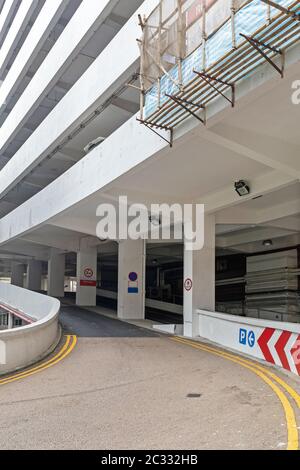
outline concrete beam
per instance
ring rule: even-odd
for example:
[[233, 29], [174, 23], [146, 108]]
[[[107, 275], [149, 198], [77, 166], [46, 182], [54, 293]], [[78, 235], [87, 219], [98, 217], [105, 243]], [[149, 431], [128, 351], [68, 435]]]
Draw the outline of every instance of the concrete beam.
[[113, 97], [111, 104], [131, 114], [136, 114], [136, 113], [138, 110], [139, 105], [133, 102], [119, 97], [115, 97], [114, 99]]
[[5, 69], [11, 58], [12, 53], [14, 52], [17, 45], [22, 35], [27, 27], [31, 17], [38, 5], [38, 0], [22, 0], [22, 1], [11, 26], [0, 50], [0, 77], [4, 77], [3, 76]]
[[24, 241], [23, 243], [10, 245], [6, 248], [1, 248], [1, 258], [5, 254], [11, 258], [11, 256], [16, 256], [19, 258], [35, 259], [45, 261], [47, 261], [49, 257], [49, 247], [41, 246], [33, 246], [33, 243], [29, 244]]
[[115, 27], [118, 29], [124, 26], [127, 21], [127, 18], [121, 16], [114, 13], [111, 13], [107, 19], [106, 22], [106, 24], [110, 26]]
[[31, 29], [4, 81], [0, 89], [0, 112], [3, 110], [10, 97], [14, 95], [17, 89], [27, 73], [31, 65], [39, 53], [44, 44], [45, 41], [55, 26], [67, 5], [69, 0], [53, 0], [49, 2], [46, 1]]
[[261, 228], [259, 227], [254, 229], [240, 232], [232, 233], [226, 235], [222, 235], [217, 237], [218, 243], [217, 241], [218, 247], [227, 248], [243, 245], [243, 244], [261, 241], [268, 239], [274, 239], [290, 235], [286, 230], [282, 229], [266, 228], [265, 227]]
[[284, 217], [281, 219], [274, 220], [267, 222], [267, 225], [271, 227], [277, 228], [281, 228], [289, 231], [292, 233], [299, 232], [300, 234], [300, 218], [298, 217], [288, 216], [290, 217]]
[[86, 234], [92, 237], [96, 235], [96, 224], [97, 226], [96, 213], [94, 218], [90, 219], [86, 217], [74, 217], [64, 216], [58, 220], [50, 221], [50, 225], [56, 227], [77, 232]]
[[[290, 176], [274, 170], [250, 180], [251, 190], [250, 194], [241, 198], [235, 191], [233, 186], [227, 187], [220, 191], [218, 191], [203, 197], [196, 202], [204, 204], [208, 213], [213, 213], [221, 210], [225, 208], [232, 207], [253, 199], [254, 198], [286, 187], [297, 181], [294, 176]], [[218, 223], [221, 223], [218, 219]], [[231, 221], [226, 223], [232, 223]]]
[[3, 40], [7, 32], [7, 28], [11, 21], [14, 13], [18, 5], [19, 1], [20, 0], [5, 0], [5, 1], [0, 17], [0, 47]]
[[225, 148], [270, 167], [271, 168], [296, 178], [300, 179], [299, 147], [272, 137], [255, 133], [238, 128], [221, 124], [212, 130], [208, 130], [202, 133], [202, 137], [206, 140], [217, 144]]

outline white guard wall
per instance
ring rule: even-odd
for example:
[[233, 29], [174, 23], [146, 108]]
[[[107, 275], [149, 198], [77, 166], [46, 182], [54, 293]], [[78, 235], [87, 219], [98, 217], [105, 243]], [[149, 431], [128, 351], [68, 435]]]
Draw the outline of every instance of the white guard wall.
[[261, 320], [235, 316], [202, 310], [197, 310], [195, 321], [197, 325], [198, 330], [197, 334], [201, 337], [226, 347], [268, 362], [276, 365], [300, 376], [300, 325], [298, 324]]
[[[49, 185], [37, 194], [0, 220], [0, 243], [3, 243], [58, 215], [65, 210], [96, 192], [115, 179], [128, 171], [133, 167], [153, 156], [158, 151], [167, 146], [165, 142], [136, 121], [134, 116], [116, 131], [100, 145]], [[68, 117], [67, 113], [63, 112], [56, 120], [56, 124], [52, 123], [44, 131], [41, 140], [46, 139], [61, 121]], [[0, 177], [5, 171], [8, 164], [1, 170]]]
[[[59, 142], [63, 139], [90, 114], [92, 110], [104, 103], [128, 78], [137, 69], [140, 54], [138, 46], [134, 44], [142, 32], [137, 20], [137, 12], [125, 25], [88, 69], [24, 144], [2, 170], [0, 176], [0, 192], [1, 198], [10, 189], [35, 166], [56, 147]], [[56, 74], [61, 66], [65, 67], [73, 56], [67, 49], [76, 41], [74, 34], [78, 35], [87, 24], [91, 14], [95, 14], [97, 5], [98, 10], [97, 15], [99, 20], [100, 7], [105, 11], [104, 7], [107, 3], [85, 0], [80, 7], [32, 80], [0, 130], [0, 150], [4, 149], [22, 123], [27, 112], [39, 102], [41, 96], [46, 92], [48, 84], [53, 78], [53, 69]], [[138, 12], [148, 15], [155, 7], [157, 0], [146, 0]], [[123, 48], [124, 43], [131, 43], [134, 47]]]
[[4, 82], [0, 88], [0, 113], [5, 106], [6, 102], [13, 94], [25, 76], [31, 64], [38, 54], [44, 42], [50, 33], [60, 17], [67, 3], [66, 0], [52, 0], [50, 1], [46, 1], [41, 11], [33, 25], [27, 37], [18, 54], [5, 78]]
[[101, 24], [106, 18], [116, 4], [118, 0], [101, 0], [101, 2], [96, 2], [93, 0], [83, 0], [83, 1], [63, 32], [54, 45], [20, 98], [16, 104], [0, 130], [0, 150], [4, 150], [9, 142], [17, 132], [23, 124], [29, 112], [33, 112], [49, 91], [53, 84], [64, 72], [68, 68], [79, 51], [88, 41]]
[[0, 44], [2, 41], [4, 36], [7, 32], [7, 28], [8, 26], [11, 21], [13, 14], [18, 3], [18, 0], [6, 0], [2, 9], [0, 17]]
[[0, 50], [0, 77], [5, 69], [10, 59], [12, 53], [26, 28], [31, 17], [38, 4], [38, 0], [22, 0], [19, 8], [2, 46]]
[[57, 344], [59, 337], [58, 317], [60, 308], [60, 303], [55, 299], [14, 286], [0, 282], [0, 302], [18, 310], [35, 320], [32, 324], [14, 329], [0, 331], [0, 375], [25, 367], [37, 361], [43, 357]]

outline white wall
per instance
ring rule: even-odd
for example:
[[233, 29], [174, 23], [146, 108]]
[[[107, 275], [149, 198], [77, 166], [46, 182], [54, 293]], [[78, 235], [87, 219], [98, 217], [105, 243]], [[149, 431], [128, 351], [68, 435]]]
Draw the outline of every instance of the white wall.
[[22, 125], [29, 113], [33, 111], [47, 94], [55, 82], [64, 72], [70, 65], [80, 50], [88, 41], [101, 24], [107, 17], [118, 0], [104, 0], [100, 2], [96, 2], [88, 0], [84, 0], [73, 16], [63, 32], [54, 45], [29, 84], [0, 129], [0, 150], [5, 148]]
[[[0, 302], [14, 308], [22, 312], [35, 320], [32, 324], [15, 329], [0, 331], [0, 375], [12, 371], [25, 367], [38, 360], [48, 353], [58, 340], [59, 336], [58, 318], [60, 306], [59, 301], [50, 297], [45, 296], [8, 284], [0, 283]], [[3, 350], [5, 350], [5, 361], [3, 361]]]
[[17, 44], [25, 30], [29, 22], [32, 15], [38, 4], [38, 0], [22, 0], [22, 1], [14, 19], [2, 46], [0, 50], [0, 77], [5, 69]]
[[[226, 347], [271, 363], [288, 370], [300, 376], [300, 325], [298, 324], [280, 322], [254, 319], [213, 312], [209, 312], [204, 310], [198, 310], [195, 315], [194, 320], [197, 326], [199, 336]], [[279, 346], [281, 341], [283, 342], [283, 347]], [[283, 340], [287, 340], [286, 345]]]
[[26, 74], [31, 64], [38, 54], [46, 39], [57, 22], [63, 11], [66, 6], [66, 0], [51, 0], [50, 2], [46, 1], [44, 6], [33, 25], [26, 39], [6, 76], [4, 81], [0, 89], [0, 110], [3, 108], [7, 100], [15, 91]]
[[5, 1], [0, 17], [0, 42], [1, 42], [6, 32], [8, 26], [12, 18], [15, 9], [18, 2], [18, 0], [5, 0]]
[[[0, 195], [2, 196], [55, 148], [58, 142], [65, 138], [92, 110], [104, 103], [137, 68], [139, 57], [139, 49], [136, 43], [136, 38], [142, 34], [137, 19], [137, 14], [134, 14], [116, 36], [82, 76], [1, 171], [0, 176]], [[40, 97], [46, 92], [48, 84], [53, 80], [53, 75], [57, 74], [60, 68], [65, 68], [73, 56], [71, 53], [75, 46], [80, 40], [79, 36], [96, 17], [104, 17], [105, 5], [109, 2], [102, 3], [92, 2], [92, 8], [89, 0], [85, 0], [74, 16], [70, 23], [50, 52], [46, 59], [14, 108], [0, 130], [0, 149], [4, 149], [22, 123], [27, 113], [40, 101]], [[157, 0], [147, 0], [138, 11], [147, 14], [156, 6]], [[128, 43], [129, 47], [123, 48], [124, 44]], [[99, 13], [102, 8], [104, 13]]]
[[[134, 116], [122, 126], [100, 145], [53, 182], [33, 197], [0, 220], [0, 244], [21, 234], [43, 223], [103, 188], [106, 185], [167, 146], [165, 142], [136, 121]], [[51, 133], [55, 124], [44, 130], [46, 135]], [[67, 116], [63, 112], [57, 122], [61, 121]], [[0, 174], [4, 173], [5, 167]]]
[[[112, 181], [149, 158], [153, 158], [159, 151], [167, 147], [166, 143], [138, 123], [134, 116], [116, 131], [102, 144], [43, 190], [0, 220], [0, 244], [36, 228], [75, 205], [79, 202], [101, 190]], [[113, 88], [114, 80], [121, 80], [125, 69], [131, 66], [127, 59], [139, 49], [133, 47], [129, 54], [121, 45], [128, 42], [133, 31], [136, 35], [139, 30], [135, 20], [130, 20], [78, 82], [39, 127], [18, 152], [2, 170], [0, 174], [0, 192], [4, 193], [47, 154], [52, 145], [68, 134], [69, 130], [85, 115], [84, 109], [90, 110], [103, 99], [108, 97]], [[261, 74], [258, 80], [253, 81], [253, 76], [242, 82], [243, 95], [269, 80], [273, 72], [268, 63], [267, 73]], [[183, 128], [178, 130], [178, 134], [182, 134], [196, 125], [194, 120], [185, 122]], [[146, 12], [146, 8], [156, 3], [149, 0], [144, 3], [140, 11]], [[111, 59], [120, 56], [121, 51], [120, 63]], [[220, 200], [220, 194], [216, 192], [216, 198]], [[103, 70], [110, 72], [104, 75]], [[233, 191], [230, 187], [230, 198]], [[80, 104], [77, 96], [81, 98]]]

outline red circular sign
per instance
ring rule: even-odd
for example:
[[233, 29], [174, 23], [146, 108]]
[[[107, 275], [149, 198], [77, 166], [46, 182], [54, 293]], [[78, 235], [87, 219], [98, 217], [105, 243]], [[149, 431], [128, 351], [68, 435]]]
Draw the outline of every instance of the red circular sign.
[[85, 268], [84, 271], [84, 276], [89, 279], [92, 278], [94, 273], [92, 269], [90, 268]]
[[185, 279], [184, 283], [184, 287], [186, 291], [190, 291], [192, 288], [192, 284], [193, 286], [192, 280], [190, 278], [186, 278], [188, 279]]

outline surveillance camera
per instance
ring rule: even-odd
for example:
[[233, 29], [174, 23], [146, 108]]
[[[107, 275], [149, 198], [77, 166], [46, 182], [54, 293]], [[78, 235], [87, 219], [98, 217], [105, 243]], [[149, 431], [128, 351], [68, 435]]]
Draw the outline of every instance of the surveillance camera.
[[238, 194], [240, 197], [245, 196], [250, 194], [250, 188], [248, 184], [245, 181], [241, 180], [236, 182], [235, 182], [234, 186], [235, 190]]

